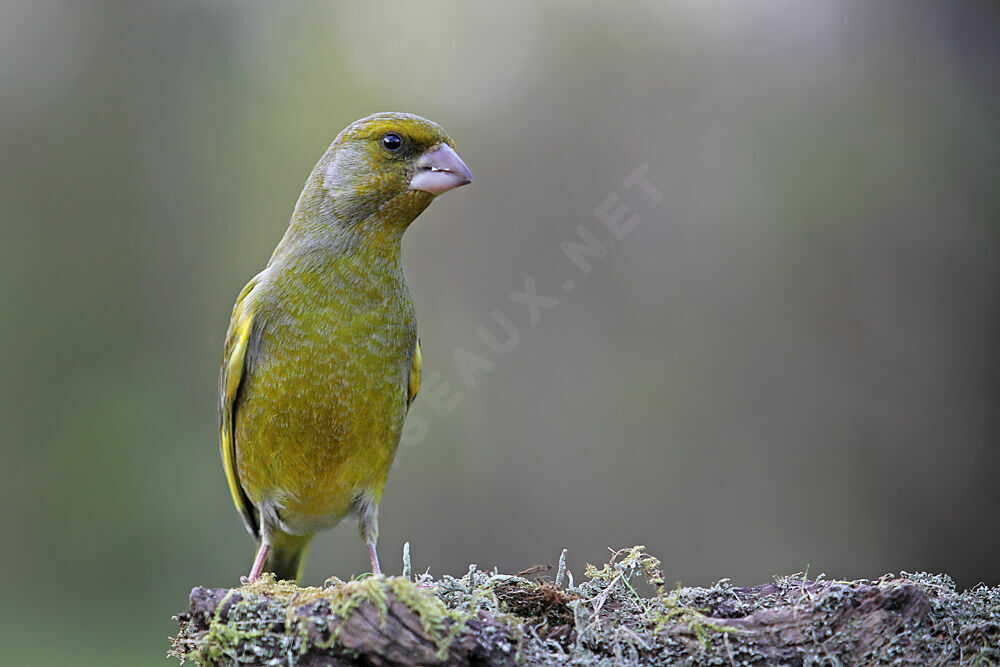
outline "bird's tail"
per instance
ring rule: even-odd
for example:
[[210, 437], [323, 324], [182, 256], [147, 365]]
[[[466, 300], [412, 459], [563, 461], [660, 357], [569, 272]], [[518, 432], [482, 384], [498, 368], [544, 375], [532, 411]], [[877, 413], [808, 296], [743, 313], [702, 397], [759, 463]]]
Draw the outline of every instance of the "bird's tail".
[[274, 573], [278, 580], [292, 580], [297, 582], [301, 579], [308, 547], [313, 536], [312, 534], [301, 536], [282, 534], [275, 539], [271, 545], [265, 560], [264, 571]]

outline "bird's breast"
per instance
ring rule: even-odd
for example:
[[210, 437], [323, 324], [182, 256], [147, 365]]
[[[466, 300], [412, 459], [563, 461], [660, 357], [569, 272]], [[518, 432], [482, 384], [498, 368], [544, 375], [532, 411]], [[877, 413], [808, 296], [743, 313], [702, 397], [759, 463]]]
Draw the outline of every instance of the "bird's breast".
[[277, 302], [261, 329], [257, 354], [244, 380], [236, 416], [236, 444], [241, 481], [253, 502], [277, 502], [283, 520], [302, 532], [323, 528], [345, 515], [359, 492], [380, 494], [397, 447], [406, 411], [406, 386], [416, 338], [416, 324], [406, 287], [402, 293], [390, 291], [380, 299], [349, 293], [308, 293], [308, 297]]

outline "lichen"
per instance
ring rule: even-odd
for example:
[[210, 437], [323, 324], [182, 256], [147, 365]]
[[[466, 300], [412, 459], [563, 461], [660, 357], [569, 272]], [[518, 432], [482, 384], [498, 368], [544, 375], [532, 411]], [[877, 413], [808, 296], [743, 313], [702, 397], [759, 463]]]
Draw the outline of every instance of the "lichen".
[[[503, 652], [525, 664], [605, 663], [645, 665], [707, 665], [791, 663], [1000, 665], [1000, 588], [982, 585], [960, 593], [948, 576], [923, 573], [889, 574], [875, 580], [841, 581], [809, 580], [805, 573], [776, 577], [772, 583], [740, 589], [724, 579], [710, 587], [665, 587], [660, 562], [639, 546], [615, 552], [600, 567], [588, 565], [583, 580], [569, 586], [471, 567], [464, 576], [368, 577], [346, 582], [333, 578], [322, 587], [303, 588], [269, 577], [227, 592], [215, 591], [217, 607], [197, 618], [185, 614], [171, 654], [204, 665], [252, 663], [265, 665], [289, 664], [289, 656], [344, 649], [338, 642], [339, 623], [368, 603], [383, 623], [394, 599], [414, 612], [443, 662], [457, 640], [484, 646], [499, 641]], [[653, 595], [638, 592], [648, 584]]]

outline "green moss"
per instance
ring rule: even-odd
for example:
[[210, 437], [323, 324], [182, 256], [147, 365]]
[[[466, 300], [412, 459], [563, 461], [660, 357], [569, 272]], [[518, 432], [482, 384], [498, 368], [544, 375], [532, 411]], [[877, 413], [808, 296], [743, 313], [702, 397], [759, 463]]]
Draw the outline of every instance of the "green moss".
[[[463, 626], [469, 615], [448, 609], [432, 590], [401, 577], [367, 577], [347, 582], [331, 578], [324, 587], [300, 587], [289, 581], [276, 581], [273, 575], [265, 574], [256, 582], [228, 591], [218, 604], [204, 631], [195, 636], [186, 636], [183, 625], [171, 654], [182, 659], [192, 659], [199, 665], [234, 664], [249, 661], [259, 664], [283, 664], [290, 653], [302, 655], [313, 649], [328, 649], [337, 643], [340, 624], [330, 630], [332, 618], [346, 619], [365, 603], [372, 604], [383, 624], [388, 610], [389, 593], [415, 612], [428, 636], [436, 638], [442, 655], [446, 655], [450, 643]], [[189, 632], [194, 626], [190, 619], [187, 623]], [[280, 660], [267, 658], [280, 654]]]
[[705, 610], [683, 605], [679, 603], [680, 587], [670, 595], [663, 595], [662, 591], [655, 601], [648, 605], [646, 617], [649, 623], [654, 636], [658, 635], [674, 624], [684, 624], [693, 633], [704, 649], [709, 649], [713, 633], [729, 633], [740, 632], [737, 628], [724, 626], [710, 619], [704, 612]]
[[209, 624], [207, 632], [198, 644], [194, 656], [196, 663], [208, 665], [223, 664], [242, 661], [241, 651], [248, 646], [254, 646], [263, 638], [273, 636], [274, 624], [281, 623], [281, 618], [272, 616], [267, 613], [268, 607], [259, 605], [260, 589], [279, 591], [284, 584], [286, 591], [294, 587], [286, 582], [274, 582], [272, 575], [270, 580], [239, 589], [233, 589], [221, 600]]
[[441, 631], [447, 620], [452, 618], [447, 608], [433, 593], [426, 589], [419, 588], [415, 583], [404, 577], [389, 577], [386, 581], [394, 596], [405, 605], [417, 613], [425, 631], [430, 635]]

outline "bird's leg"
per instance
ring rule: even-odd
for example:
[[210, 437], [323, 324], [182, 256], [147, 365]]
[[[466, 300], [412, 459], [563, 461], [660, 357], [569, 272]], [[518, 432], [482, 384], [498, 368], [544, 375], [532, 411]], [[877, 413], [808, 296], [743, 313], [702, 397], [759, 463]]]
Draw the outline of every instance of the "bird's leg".
[[376, 503], [370, 496], [360, 495], [355, 501], [355, 507], [359, 517], [359, 527], [361, 536], [367, 546], [373, 574], [378, 575], [382, 574], [380, 567], [376, 548], [378, 536], [378, 507]]
[[380, 575], [382, 574], [379, 563], [375, 540], [367, 542], [367, 546], [372, 568], [372, 573], [375, 575]]
[[258, 548], [256, 556], [249, 575], [241, 578], [241, 584], [252, 583], [256, 581], [262, 574], [266, 558], [270, 548], [270, 544], [266, 541], [262, 540]]

